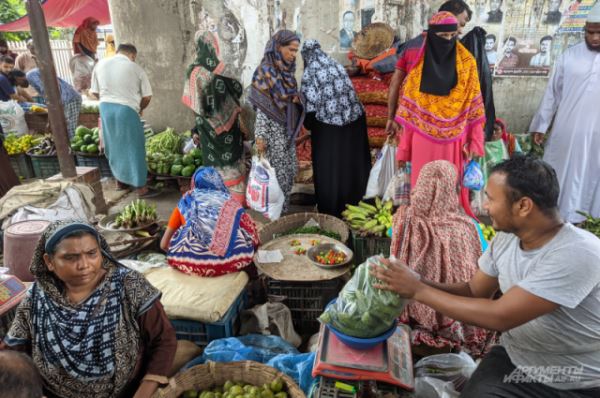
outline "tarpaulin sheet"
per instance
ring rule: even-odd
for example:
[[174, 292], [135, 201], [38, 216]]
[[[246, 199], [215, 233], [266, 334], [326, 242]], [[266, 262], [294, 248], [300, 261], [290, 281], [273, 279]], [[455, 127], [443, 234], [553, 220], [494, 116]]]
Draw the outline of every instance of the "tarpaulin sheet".
[[[46, 0], [42, 5], [47, 26], [52, 27], [57, 27], [70, 28], [79, 26], [86, 17], [93, 17], [99, 20], [101, 25], [110, 24], [110, 15], [109, 11], [108, 0]], [[25, 16], [10, 23], [0, 24], [0, 31], [7, 31], [14, 32], [30, 30], [29, 19]]]

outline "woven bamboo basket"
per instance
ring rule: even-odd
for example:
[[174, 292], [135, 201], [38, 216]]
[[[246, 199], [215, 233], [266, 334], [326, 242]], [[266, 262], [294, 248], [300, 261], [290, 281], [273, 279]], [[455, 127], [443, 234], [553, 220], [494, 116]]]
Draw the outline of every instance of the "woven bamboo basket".
[[90, 128], [98, 127], [98, 125], [99, 113], [80, 113], [78, 121], [78, 124]]
[[262, 227], [259, 231], [259, 237], [262, 245], [293, 229], [304, 226], [311, 218], [315, 220], [323, 230], [334, 232], [340, 235], [340, 242], [347, 243], [350, 236], [349, 228], [345, 222], [335, 217], [327, 214], [308, 212], [297, 213], [285, 216]]
[[25, 118], [28, 128], [30, 132], [39, 133], [43, 133], [47, 132], [51, 130], [49, 123], [48, 113], [39, 113], [27, 112], [25, 114]]
[[290, 398], [305, 398], [305, 394], [291, 378], [283, 373], [271, 367], [252, 361], [244, 361], [242, 362], [218, 363], [212, 362], [202, 365], [195, 366], [171, 378], [167, 386], [158, 390], [153, 394], [152, 398], [178, 398], [186, 391], [191, 389], [200, 390], [221, 386], [228, 380], [241, 382], [258, 386], [268, 383], [279, 377], [283, 382], [285, 390]]

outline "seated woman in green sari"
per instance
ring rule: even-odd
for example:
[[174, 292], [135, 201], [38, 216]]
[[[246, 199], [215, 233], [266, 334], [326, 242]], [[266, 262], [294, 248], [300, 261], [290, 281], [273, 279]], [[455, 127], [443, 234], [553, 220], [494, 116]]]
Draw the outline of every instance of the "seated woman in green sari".
[[87, 397], [102, 398], [124, 397], [149, 398], [160, 384], [168, 382], [167, 377], [171, 369], [176, 349], [175, 333], [160, 303], [160, 292], [149, 284], [144, 276], [121, 265], [112, 257], [105, 239], [90, 225], [74, 221], [58, 221], [48, 226], [34, 253], [30, 269], [36, 280], [19, 306], [15, 318], [1, 347], [25, 352], [31, 356], [44, 381], [46, 396], [65, 398]]

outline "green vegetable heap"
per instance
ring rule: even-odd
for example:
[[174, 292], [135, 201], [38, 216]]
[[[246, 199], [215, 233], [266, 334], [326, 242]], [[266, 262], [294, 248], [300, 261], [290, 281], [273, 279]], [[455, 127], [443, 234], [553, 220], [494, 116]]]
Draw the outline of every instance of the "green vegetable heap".
[[368, 259], [356, 269], [355, 273], [341, 291], [335, 303], [329, 306], [319, 318], [321, 322], [328, 324], [346, 335], [359, 338], [371, 338], [381, 335], [391, 327], [396, 319], [401, 313], [408, 301], [391, 292], [374, 288], [374, 284], [382, 283], [369, 273], [369, 267], [384, 266], [380, 261], [381, 256], [375, 256]]
[[267, 384], [266, 382], [262, 387], [256, 386], [239, 382], [226, 381], [222, 387], [217, 387], [202, 391], [191, 390], [185, 391], [183, 395], [180, 396], [183, 398], [288, 398], [288, 394], [283, 391], [284, 387], [284, 383], [279, 377]]
[[339, 234], [331, 231], [324, 230], [316, 226], [311, 226], [309, 227], [301, 227], [293, 229], [283, 233], [283, 235], [300, 234], [310, 234], [321, 235], [326, 236], [339, 241], [341, 238]]
[[150, 224], [157, 220], [156, 206], [147, 204], [144, 200], [137, 199], [124, 208], [115, 219], [115, 227], [127, 229]]
[[585, 212], [579, 211], [577, 211], [577, 213], [587, 218], [586, 219], [580, 226], [582, 228], [586, 230], [599, 237], [600, 237], [600, 218], [595, 218], [589, 214]]
[[93, 154], [97, 155], [99, 152], [99, 129], [97, 128], [90, 129], [84, 126], [79, 126], [76, 130], [73, 138], [71, 141], [71, 149], [73, 152]]
[[154, 173], [160, 175], [191, 177], [198, 166], [202, 166], [202, 154], [200, 150], [196, 148], [191, 150], [188, 154], [182, 155], [181, 150], [183, 139], [182, 135], [177, 134], [172, 128], [167, 128], [166, 130], [156, 135], [149, 137], [146, 142], [147, 161], [149, 170]]

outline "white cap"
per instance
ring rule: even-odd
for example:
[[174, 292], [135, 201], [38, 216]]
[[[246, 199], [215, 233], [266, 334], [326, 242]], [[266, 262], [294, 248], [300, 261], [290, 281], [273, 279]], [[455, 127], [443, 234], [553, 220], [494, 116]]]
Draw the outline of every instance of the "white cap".
[[597, 1], [595, 5], [590, 11], [588, 15], [587, 22], [590, 23], [600, 23], [600, 1]]

